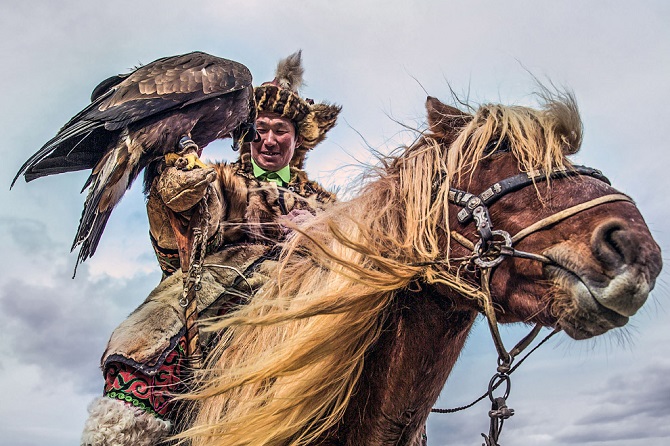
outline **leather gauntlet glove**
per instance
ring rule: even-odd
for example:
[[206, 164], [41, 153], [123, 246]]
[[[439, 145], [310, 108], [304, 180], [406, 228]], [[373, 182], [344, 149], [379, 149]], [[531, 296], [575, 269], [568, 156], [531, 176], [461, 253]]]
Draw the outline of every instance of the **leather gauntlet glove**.
[[216, 171], [212, 168], [201, 168], [189, 170], [182, 170], [175, 167], [168, 167], [161, 173], [156, 184], [157, 190], [162, 200], [168, 208], [177, 213], [182, 213], [190, 209], [198, 203], [205, 195], [209, 186], [216, 178]]
[[205, 195], [209, 187], [208, 206], [210, 217], [208, 231], [210, 237], [214, 236], [218, 229], [222, 211], [221, 197], [218, 188], [214, 186], [217, 175], [213, 168], [199, 168], [186, 171], [171, 167], [167, 167], [154, 181], [151, 187], [147, 203], [150, 231], [158, 246], [165, 249], [176, 249], [177, 245], [168, 215], [169, 210], [177, 214], [185, 221], [190, 219], [194, 207]]

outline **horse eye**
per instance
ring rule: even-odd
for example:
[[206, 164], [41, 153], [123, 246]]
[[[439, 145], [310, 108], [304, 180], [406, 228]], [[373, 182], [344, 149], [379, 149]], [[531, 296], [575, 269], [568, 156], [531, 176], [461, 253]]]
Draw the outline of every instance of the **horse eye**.
[[510, 147], [506, 139], [501, 141], [497, 140], [493, 140], [488, 143], [484, 150], [484, 155], [490, 155], [494, 153], [502, 153], [511, 152]]

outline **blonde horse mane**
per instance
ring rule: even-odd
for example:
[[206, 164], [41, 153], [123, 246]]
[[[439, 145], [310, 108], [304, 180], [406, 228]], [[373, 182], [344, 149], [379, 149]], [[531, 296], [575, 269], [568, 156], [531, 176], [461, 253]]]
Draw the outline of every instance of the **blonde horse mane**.
[[[195, 445], [257, 446], [266, 445], [306, 445], [315, 443], [340, 422], [363, 369], [366, 351], [378, 340], [386, 312], [397, 291], [410, 286], [413, 281], [444, 283], [466, 297], [480, 298], [479, 290], [450, 273], [444, 243], [448, 243], [447, 197], [450, 184], [462, 175], [470, 173], [487, 154], [488, 142], [507, 140], [522, 169], [561, 168], [566, 164], [564, 153], [575, 153], [581, 140], [581, 126], [572, 95], [558, 97], [546, 97], [542, 110], [516, 106], [484, 105], [465, 119], [463, 128], [453, 129], [455, 138], [446, 152], [440, 144], [444, 137], [433, 128], [397, 157], [388, 158], [375, 179], [364, 186], [356, 199], [336, 204], [297, 231], [284, 246], [276, 276], [261, 288], [251, 301], [223, 319], [210, 323], [209, 329], [222, 331], [222, 339], [210, 354], [206, 368], [195, 376], [196, 389], [185, 397], [195, 407], [190, 429], [176, 437], [190, 440]], [[435, 192], [433, 180], [446, 171], [448, 179]], [[442, 260], [444, 266], [415, 266], [435, 260]]]

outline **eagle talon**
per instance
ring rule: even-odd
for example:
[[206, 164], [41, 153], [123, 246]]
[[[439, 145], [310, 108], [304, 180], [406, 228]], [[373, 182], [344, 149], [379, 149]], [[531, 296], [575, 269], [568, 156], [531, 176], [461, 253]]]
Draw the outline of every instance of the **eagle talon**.
[[185, 154], [169, 153], [165, 155], [165, 162], [168, 167], [174, 166], [178, 169], [187, 171], [191, 170], [195, 168], [207, 168], [208, 166], [199, 159], [197, 153], [192, 152]]
[[166, 164], [170, 166], [172, 165], [178, 169], [188, 171], [197, 167], [202, 168], [207, 168], [207, 165], [200, 160], [198, 154], [200, 150], [199, 146], [187, 135], [181, 137], [178, 144], [179, 148], [179, 152], [165, 155]]
[[190, 161], [189, 160], [185, 155], [184, 157], [180, 157], [176, 160], [174, 165], [177, 169], [186, 171], [194, 169], [193, 168], [194, 163]]

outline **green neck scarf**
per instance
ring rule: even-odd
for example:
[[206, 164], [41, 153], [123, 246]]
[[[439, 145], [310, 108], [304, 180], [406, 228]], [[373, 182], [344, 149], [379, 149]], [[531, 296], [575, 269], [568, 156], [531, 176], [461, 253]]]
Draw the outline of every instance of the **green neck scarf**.
[[267, 171], [262, 168], [258, 166], [253, 157], [251, 160], [253, 169], [253, 173], [256, 178], [262, 181], [273, 182], [279, 186], [283, 186], [289, 183], [291, 176], [290, 169], [289, 165], [285, 166], [281, 169], [275, 172]]

